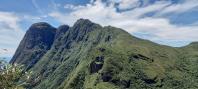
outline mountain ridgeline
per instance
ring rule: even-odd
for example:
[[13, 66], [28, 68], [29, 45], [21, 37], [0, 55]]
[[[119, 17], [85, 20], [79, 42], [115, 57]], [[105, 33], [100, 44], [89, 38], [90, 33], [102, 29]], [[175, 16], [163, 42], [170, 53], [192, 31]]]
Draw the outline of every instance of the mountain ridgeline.
[[55, 28], [48, 24], [43, 22], [33, 24], [26, 33], [10, 63], [14, 64], [15, 63], [24, 65], [24, 70], [33, 72], [31, 77], [26, 86], [29, 89], [194, 89], [198, 88], [198, 44], [195, 42], [187, 46], [178, 48], [171, 47], [157, 44], [150, 41], [137, 38], [128, 33], [121, 29], [109, 26], [103, 27], [86, 19], [79, 19], [72, 27], [65, 25]]

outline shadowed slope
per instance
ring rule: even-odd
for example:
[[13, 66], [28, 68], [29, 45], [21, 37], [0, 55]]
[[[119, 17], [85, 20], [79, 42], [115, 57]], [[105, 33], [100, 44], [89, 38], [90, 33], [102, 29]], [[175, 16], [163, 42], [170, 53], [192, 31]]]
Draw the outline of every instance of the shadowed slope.
[[11, 63], [17, 63], [22, 64], [26, 66], [26, 68], [30, 68], [35, 64], [36, 64], [39, 59], [51, 48], [51, 46], [53, 43], [56, 30], [55, 28], [44, 22], [39, 22], [41, 23], [36, 23], [31, 26], [26, 33], [26, 34], [20, 44], [15, 54], [10, 62]]

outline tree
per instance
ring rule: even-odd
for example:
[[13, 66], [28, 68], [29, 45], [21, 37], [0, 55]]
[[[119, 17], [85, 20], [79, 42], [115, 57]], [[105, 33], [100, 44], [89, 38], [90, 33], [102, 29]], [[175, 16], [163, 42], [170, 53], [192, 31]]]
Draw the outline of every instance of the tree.
[[29, 80], [29, 76], [28, 73], [24, 72], [26, 73], [23, 73], [22, 66], [16, 64], [12, 65], [10, 64], [6, 64], [6, 63], [1, 61], [0, 64], [0, 89], [22, 89], [24, 88], [22, 86], [27, 83], [25, 82], [28, 78]]

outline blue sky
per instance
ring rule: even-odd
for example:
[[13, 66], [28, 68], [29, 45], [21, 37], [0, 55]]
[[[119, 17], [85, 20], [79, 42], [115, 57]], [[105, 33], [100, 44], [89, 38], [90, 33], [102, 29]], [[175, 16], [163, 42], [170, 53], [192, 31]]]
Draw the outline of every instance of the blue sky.
[[147, 39], [160, 44], [179, 47], [186, 45], [194, 41], [198, 41], [198, 0], [1, 0], [0, 3], [0, 50], [0, 57], [11, 57], [14, 53], [20, 41], [24, 35], [29, 26], [33, 23], [38, 22], [49, 22], [52, 26], [57, 27], [62, 24], [67, 24], [71, 26], [77, 19], [82, 18], [89, 19], [104, 26], [109, 25], [115, 26], [121, 28], [138, 37], [145, 39]]

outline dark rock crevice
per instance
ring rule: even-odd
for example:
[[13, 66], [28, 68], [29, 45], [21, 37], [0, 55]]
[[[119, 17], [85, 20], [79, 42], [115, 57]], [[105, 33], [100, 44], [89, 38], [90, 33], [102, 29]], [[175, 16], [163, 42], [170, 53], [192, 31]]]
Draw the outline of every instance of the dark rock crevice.
[[137, 60], [143, 60], [151, 62], [155, 61], [154, 60], [150, 58], [140, 54], [133, 54], [129, 56], [129, 62]]
[[99, 71], [101, 69], [102, 69], [104, 62], [104, 56], [99, 56], [97, 57], [96, 57], [94, 61], [90, 64], [90, 73], [95, 73]]
[[119, 85], [124, 87], [125, 88], [129, 88], [131, 84], [131, 80], [124, 80], [114, 79], [110, 81], [116, 85]]
[[112, 78], [112, 74], [107, 72], [108, 73], [102, 73], [101, 75], [103, 82], [109, 82]]

